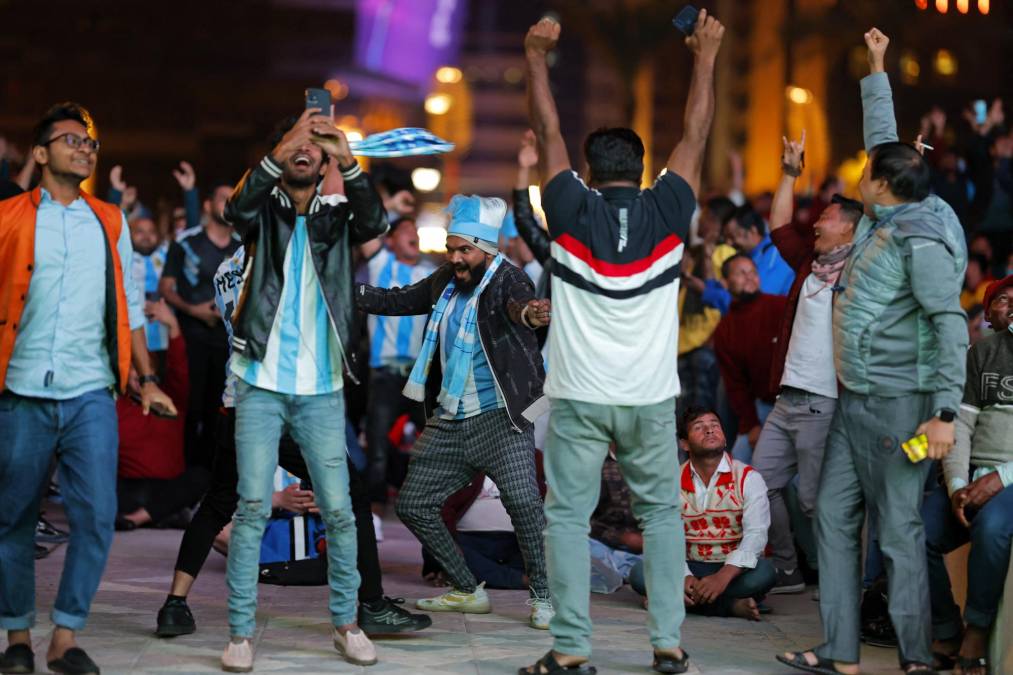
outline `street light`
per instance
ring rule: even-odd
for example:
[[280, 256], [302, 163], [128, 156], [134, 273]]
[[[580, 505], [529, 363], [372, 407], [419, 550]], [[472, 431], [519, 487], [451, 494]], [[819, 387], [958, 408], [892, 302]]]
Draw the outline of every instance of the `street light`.
[[430, 94], [425, 100], [424, 107], [427, 113], [434, 115], [442, 115], [447, 113], [452, 105], [453, 99], [449, 94], [442, 93]]
[[810, 90], [796, 86], [790, 86], [785, 90], [790, 101], [797, 104], [802, 105], [810, 103], [814, 97]]
[[413, 170], [411, 174], [411, 179], [415, 188], [421, 192], [432, 192], [438, 187], [443, 175], [437, 168], [418, 167]]
[[435, 76], [438, 82], [446, 84], [453, 84], [459, 82], [462, 78], [462, 74], [461, 70], [455, 67], [445, 66], [438, 69]]

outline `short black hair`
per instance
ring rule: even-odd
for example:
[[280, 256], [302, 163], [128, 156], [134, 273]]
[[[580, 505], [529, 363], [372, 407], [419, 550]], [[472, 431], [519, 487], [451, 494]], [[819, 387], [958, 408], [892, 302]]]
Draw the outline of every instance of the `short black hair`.
[[979, 253], [970, 253], [967, 258], [967, 263], [976, 262], [979, 266], [983, 274], [988, 274], [990, 267], [987, 257]]
[[370, 174], [371, 179], [376, 187], [385, 191], [388, 196], [392, 196], [397, 193], [403, 191], [407, 191], [414, 194], [414, 186], [411, 179], [410, 173], [406, 170], [388, 163], [373, 165]]
[[41, 119], [37, 122], [32, 131], [32, 146], [42, 146], [50, 140], [53, 125], [58, 122], [69, 120], [76, 121], [87, 127], [89, 134], [94, 126], [91, 115], [84, 107], [77, 103], [68, 101], [54, 105], [48, 109]]
[[761, 238], [766, 235], [766, 226], [762, 217], [751, 205], [747, 203], [737, 208], [733, 216], [739, 228], [746, 230], [755, 229]]
[[718, 220], [722, 227], [733, 217], [737, 208], [735, 204], [729, 198], [722, 196], [716, 196], [708, 200], [705, 204], [706, 209], [712, 213]]
[[628, 181], [640, 184], [644, 168], [643, 160], [645, 152], [643, 143], [639, 136], [631, 129], [623, 127], [602, 127], [588, 135], [584, 143], [584, 155], [590, 169], [590, 180], [597, 183], [617, 181]]
[[407, 216], [401, 216], [397, 218], [389, 224], [387, 235], [392, 235], [397, 229], [401, 225], [405, 223], [416, 223], [416, 217], [409, 215]]
[[721, 272], [723, 278], [727, 278], [732, 262], [738, 259], [744, 259], [755, 265], [755, 263], [750, 255], [740, 252], [738, 252], [728, 258], [722, 263]]
[[930, 194], [930, 169], [926, 160], [912, 145], [901, 142], [887, 142], [875, 146], [870, 153], [870, 174], [873, 180], [882, 179], [886, 181], [893, 196], [904, 202], [915, 202], [924, 200]]
[[839, 204], [842, 215], [856, 227], [864, 213], [864, 206], [862, 202], [848, 198], [836, 192], [831, 199], [831, 204]]
[[713, 414], [720, 421], [720, 415], [712, 408], [695, 404], [687, 407], [683, 413], [677, 428], [677, 435], [679, 439], [686, 440], [688, 437], [688, 428], [694, 421], [708, 414]]

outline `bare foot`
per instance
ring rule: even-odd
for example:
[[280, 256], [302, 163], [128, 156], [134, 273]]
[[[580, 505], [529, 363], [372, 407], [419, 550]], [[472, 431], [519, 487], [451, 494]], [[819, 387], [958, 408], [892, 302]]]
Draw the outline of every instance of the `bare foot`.
[[[848, 664], [833, 662], [833, 667], [836, 671], [845, 675], [859, 675], [860, 671], [859, 664]], [[811, 651], [807, 651], [802, 653], [807, 663], [811, 666], [817, 666], [820, 660], [815, 653]], [[784, 657], [788, 660], [793, 660], [796, 655], [796, 652], [785, 652]]]
[[67, 650], [77, 646], [74, 632], [68, 629], [61, 627], [56, 627], [53, 632], [50, 644], [47, 653], [47, 662], [56, 660], [63, 657]]
[[756, 601], [752, 598], [742, 598], [734, 601], [731, 608], [732, 615], [738, 617], [753, 621], [760, 621], [760, 613]]
[[[563, 667], [578, 666], [588, 661], [586, 657], [563, 654], [553, 650], [552, 655], [558, 664]], [[545, 666], [538, 662], [525, 668], [524, 672], [533, 675], [541, 675], [549, 672]]]
[[684, 657], [683, 649], [679, 648], [673, 649], [655, 649], [654, 651], [655, 655], [673, 658], [673, 659], [680, 660]]
[[[968, 625], [959, 652], [959, 656], [968, 659], [978, 659], [987, 656], [988, 635], [987, 631], [975, 626]], [[961, 670], [963, 675], [985, 675], [985, 668], [975, 667]]]

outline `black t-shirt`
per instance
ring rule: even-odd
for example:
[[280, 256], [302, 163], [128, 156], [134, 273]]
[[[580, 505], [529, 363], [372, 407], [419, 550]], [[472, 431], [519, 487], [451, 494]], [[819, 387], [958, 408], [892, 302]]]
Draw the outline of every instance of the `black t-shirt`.
[[[210, 304], [214, 302], [214, 276], [222, 262], [233, 254], [242, 245], [240, 240], [235, 234], [224, 248], [220, 248], [209, 239], [204, 228], [196, 228], [184, 232], [169, 248], [162, 276], [175, 278], [177, 292], [187, 304]], [[220, 322], [213, 330], [203, 322], [181, 313], [179, 317], [181, 328], [189, 341], [195, 339], [224, 344], [227, 336]]]

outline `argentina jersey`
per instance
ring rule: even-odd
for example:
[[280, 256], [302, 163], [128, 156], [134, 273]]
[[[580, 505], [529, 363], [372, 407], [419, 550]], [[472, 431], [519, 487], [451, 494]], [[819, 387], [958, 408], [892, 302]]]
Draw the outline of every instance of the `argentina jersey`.
[[[422, 342], [426, 319], [426, 315], [412, 316], [385, 316], [369, 315], [368, 322], [370, 341], [369, 367], [374, 368], [388, 366], [413, 364], [418, 355]], [[434, 272], [435, 268], [428, 262], [420, 261], [413, 265], [398, 262], [394, 254], [386, 248], [381, 248], [368, 262], [369, 285], [385, 289], [408, 286], [422, 280]]]
[[342, 388], [342, 350], [321, 289], [311, 257], [305, 216], [297, 216], [294, 230], [285, 254], [284, 267], [284, 285], [267, 344], [263, 361], [254, 361], [240, 354], [232, 354], [230, 370], [250, 386], [290, 395], [317, 395], [335, 392]]
[[[245, 248], [241, 245], [232, 256], [224, 260], [217, 270], [214, 278], [215, 304], [222, 317], [224, 326], [228, 336], [229, 349], [231, 354], [232, 322], [232, 315], [241, 295], [244, 281]], [[229, 367], [226, 374], [226, 381], [222, 396], [222, 406], [228, 408], [235, 408], [235, 384], [236, 376]]]
[[[158, 297], [158, 285], [165, 264], [169, 243], [164, 241], [150, 255], [145, 256], [135, 251], [132, 260], [132, 273], [136, 286], [143, 289], [146, 301], [156, 301]], [[169, 339], [167, 326], [154, 319], [147, 319], [144, 325], [148, 351], [162, 351], [168, 349]]]

